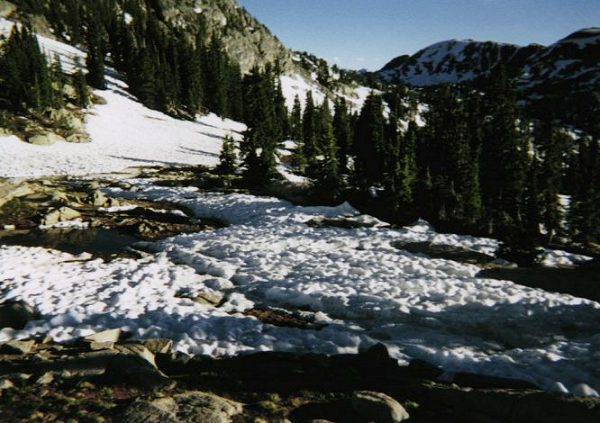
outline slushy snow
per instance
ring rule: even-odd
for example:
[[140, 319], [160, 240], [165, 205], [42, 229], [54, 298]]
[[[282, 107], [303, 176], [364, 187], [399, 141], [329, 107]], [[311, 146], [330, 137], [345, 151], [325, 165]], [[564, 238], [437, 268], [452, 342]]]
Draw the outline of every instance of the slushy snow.
[[[476, 251], [489, 252], [498, 247], [494, 240], [437, 234], [424, 221], [400, 230], [383, 227], [352, 229], [309, 227], [306, 222], [318, 216], [333, 217], [358, 214], [348, 203], [338, 207], [298, 207], [275, 198], [200, 192], [194, 188], [157, 188], [147, 181], [136, 181], [135, 192], [112, 188], [108, 191], [111, 195], [173, 201], [189, 207], [199, 217], [214, 217], [227, 220], [231, 226], [212, 231], [177, 236], [153, 244], [157, 253], [139, 261], [122, 259], [106, 263], [39, 248], [5, 247], [0, 248], [0, 299], [23, 299], [37, 308], [43, 317], [20, 331], [5, 329], [0, 332], [0, 341], [47, 333], [58, 341], [68, 341], [101, 329], [119, 327], [129, 331], [137, 338], [173, 337], [176, 349], [187, 354], [229, 355], [266, 350], [326, 353], [354, 353], [382, 341], [398, 361], [421, 358], [443, 367], [448, 372], [466, 371], [526, 380], [553, 391], [558, 385], [573, 393], [600, 389], [600, 373], [597, 364], [600, 359], [600, 303], [522, 286], [510, 282], [477, 278], [478, 266], [412, 254], [392, 247], [393, 241], [423, 241], [453, 243]], [[310, 309], [316, 321], [328, 324], [323, 330], [274, 327], [239, 312], [257, 306]], [[227, 296], [224, 306], [216, 308], [175, 296], [180, 291], [219, 291]]]

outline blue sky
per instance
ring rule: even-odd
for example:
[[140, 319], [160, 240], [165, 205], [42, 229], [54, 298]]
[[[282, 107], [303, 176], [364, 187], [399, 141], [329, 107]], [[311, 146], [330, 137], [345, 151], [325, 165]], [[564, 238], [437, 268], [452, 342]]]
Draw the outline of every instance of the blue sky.
[[411, 54], [435, 42], [455, 38], [462, 39], [491, 40], [525, 45], [531, 43], [550, 44], [583, 27], [600, 26], [600, 0], [238, 0], [246, 9], [268, 27], [289, 48], [308, 51], [346, 68], [355, 69], [366, 68], [372, 70], [378, 69], [391, 59], [401, 54]]

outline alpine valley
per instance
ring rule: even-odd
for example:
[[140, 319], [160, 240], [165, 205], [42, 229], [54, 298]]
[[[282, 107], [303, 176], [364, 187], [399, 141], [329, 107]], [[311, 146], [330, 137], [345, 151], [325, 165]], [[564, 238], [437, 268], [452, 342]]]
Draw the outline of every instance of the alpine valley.
[[377, 72], [342, 69], [308, 52], [292, 51], [234, 0], [0, 0], [0, 422], [384, 422], [600, 422], [600, 119], [600, 28], [582, 29], [549, 46], [451, 40], [430, 45], [411, 56], [398, 56]]

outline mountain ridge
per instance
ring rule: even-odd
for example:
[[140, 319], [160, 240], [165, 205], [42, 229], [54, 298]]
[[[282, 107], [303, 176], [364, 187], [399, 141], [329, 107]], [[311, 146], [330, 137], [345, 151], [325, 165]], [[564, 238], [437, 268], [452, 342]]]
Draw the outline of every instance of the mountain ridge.
[[515, 70], [518, 77], [518, 87], [523, 90], [537, 91], [537, 85], [555, 85], [570, 81], [569, 88], [578, 91], [597, 87], [600, 82], [600, 68], [599, 64], [600, 52], [600, 27], [589, 27], [580, 29], [547, 46], [533, 43], [525, 46], [492, 41], [462, 40], [454, 39], [438, 42], [424, 48], [412, 55], [402, 55], [392, 59], [375, 73], [387, 82], [399, 82], [418, 87], [430, 86], [445, 83], [459, 83], [472, 80], [488, 74], [495, 67], [501, 63]]

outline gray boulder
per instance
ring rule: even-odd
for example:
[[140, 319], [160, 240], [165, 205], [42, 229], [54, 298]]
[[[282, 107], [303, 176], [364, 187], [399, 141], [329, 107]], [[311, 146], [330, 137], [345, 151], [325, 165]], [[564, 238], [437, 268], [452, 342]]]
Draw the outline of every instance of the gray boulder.
[[108, 364], [105, 375], [108, 379], [120, 382], [130, 383], [141, 386], [161, 386], [168, 383], [169, 379], [165, 374], [160, 371], [156, 365], [154, 355], [147, 348], [142, 345], [136, 344], [126, 344], [124, 345], [115, 345], [114, 350], [118, 352], [112, 358]]
[[181, 421], [176, 417], [177, 409], [177, 404], [173, 398], [161, 398], [151, 401], [144, 401], [140, 400], [136, 401], [127, 408], [119, 420], [125, 423], [177, 423]]
[[243, 409], [241, 404], [212, 394], [201, 392], [193, 391], [177, 395], [171, 398], [163, 398], [150, 401], [139, 400], [135, 402], [126, 409], [119, 420], [125, 423], [222, 423], [230, 423], [233, 416], [241, 413]]
[[408, 419], [409, 415], [402, 405], [388, 395], [381, 393], [369, 391], [357, 391], [352, 394], [351, 402], [353, 410], [367, 421], [371, 421], [379, 423], [397, 423]]
[[201, 392], [189, 392], [173, 397], [178, 405], [178, 416], [181, 421], [187, 423], [231, 423], [231, 417], [242, 412], [243, 408], [241, 404], [212, 394]]
[[22, 301], [11, 301], [0, 304], [0, 328], [11, 328], [19, 330], [23, 329], [28, 322], [36, 319], [37, 314], [31, 306]]

